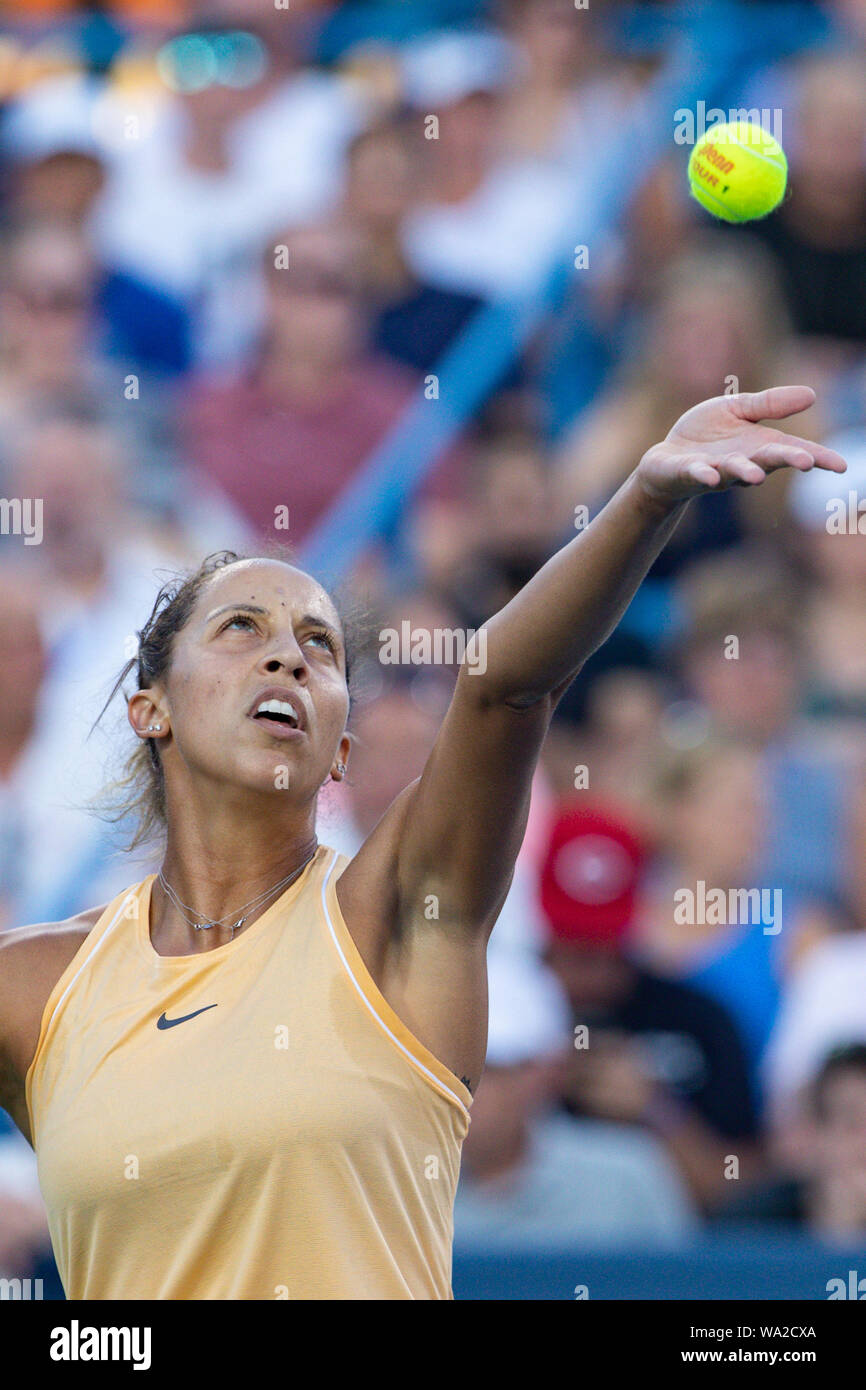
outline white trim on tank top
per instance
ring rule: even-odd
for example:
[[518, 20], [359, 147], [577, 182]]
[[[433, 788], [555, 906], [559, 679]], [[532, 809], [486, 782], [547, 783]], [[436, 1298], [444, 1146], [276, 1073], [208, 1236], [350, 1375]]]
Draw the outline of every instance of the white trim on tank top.
[[348, 976], [362, 1001], [375, 1020], [401, 1052], [408, 1058], [412, 1065], [424, 1073], [438, 1090], [446, 1092], [453, 1099], [468, 1118], [470, 1113], [459, 1095], [451, 1089], [433, 1072], [396, 1036], [377, 1012], [351, 968], [334, 927], [327, 901], [327, 888], [340, 854], [334, 850], [332, 861], [322, 880], [321, 894], [323, 910], [332, 940]]
[[59, 1011], [66, 997], [80, 976], [109, 935], [117, 923], [124, 914], [130, 901], [135, 901], [137, 895], [127, 890], [119, 909], [113, 919], [104, 930], [99, 939], [85, 958], [57, 1001], [46, 1024], [46, 1030]]

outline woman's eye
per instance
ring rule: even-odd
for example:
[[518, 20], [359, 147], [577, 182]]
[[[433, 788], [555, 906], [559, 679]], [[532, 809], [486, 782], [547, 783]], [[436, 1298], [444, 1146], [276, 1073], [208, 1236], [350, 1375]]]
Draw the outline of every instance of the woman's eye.
[[219, 631], [225, 631], [233, 627], [238, 626], [244, 627], [248, 630], [255, 630], [255, 624], [253, 619], [246, 615], [238, 614], [228, 620]]

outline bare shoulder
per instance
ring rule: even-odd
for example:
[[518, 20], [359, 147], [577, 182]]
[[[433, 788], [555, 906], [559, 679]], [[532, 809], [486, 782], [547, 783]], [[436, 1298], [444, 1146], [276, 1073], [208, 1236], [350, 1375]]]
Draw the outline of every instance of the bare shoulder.
[[[59, 922], [36, 924], [8, 930], [0, 934], [0, 1002], [7, 995], [17, 994], [25, 982], [24, 977], [43, 976], [59, 965], [52, 987], [107, 908], [105, 904]], [[0, 1030], [2, 1030], [2, 1013], [0, 1013]]]
[[105, 910], [104, 904], [60, 922], [38, 924], [10, 930], [0, 934], [0, 1102], [20, 1124], [16, 1103], [22, 1100], [24, 1078], [35, 1053], [44, 1009], [52, 990]]

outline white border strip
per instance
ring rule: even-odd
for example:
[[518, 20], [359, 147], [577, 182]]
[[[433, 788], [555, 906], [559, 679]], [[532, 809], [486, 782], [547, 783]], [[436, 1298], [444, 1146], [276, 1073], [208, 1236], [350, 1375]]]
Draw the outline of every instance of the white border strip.
[[457, 1104], [464, 1115], [469, 1119], [469, 1111], [459, 1096], [455, 1093], [434, 1073], [427, 1068], [395, 1035], [376, 1011], [365, 992], [353, 973], [336, 933], [327, 902], [327, 886], [337, 862], [338, 854], [332, 850], [333, 856], [332, 863], [323, 878], [321, 893], [324, 915], [334, 944], [348, 976], [365, 1006], [379, 1025], [395, 1045], [410, 1061], [415, 1068], [423, 1072], [440, 1092], [445, 1092]]

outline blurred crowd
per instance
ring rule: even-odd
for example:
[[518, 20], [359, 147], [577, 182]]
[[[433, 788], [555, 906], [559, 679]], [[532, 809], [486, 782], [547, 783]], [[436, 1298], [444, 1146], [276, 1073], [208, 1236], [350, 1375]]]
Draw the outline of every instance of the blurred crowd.
[[[796, 430], [844, 453], [848, 475], [786, 474], [694, 504], [614, 636], [588, 663], [560, 705], [547, 739], [515, 879], [492, 942], [489, 1065], [475, 1098], [455, 1216], [463, 1246], [666, 1246], [710, 1228], [783, 1222], [843, 1246], [866, 1242], [866, 505], [866, 248], [866, 0], [827, 0], [808, 45], [779, 61], [759, 49], [730, 105], [781, 111], [791, 193], [772, 217], [743, 229], [715, 223], [689, 199], [673, 110], [649, 108], [671, 131], [660, 160], [642, 167], [573, 283], [431, 469], [400, 516], [352, 566], [347, 588], [369, 617], [353, 718], [355, 745], [348, 783], [323, 801], [319, 839], [352, 853], [398, 791], [419, 774], [448, 702], [454, 669], [379, 662], [376, 633], [408, 621], [415, 632], [476, 629], [593, 515], [683, 411], [704, 397], [803, 380], [819, 393]], [[0, 929], [63, 918], [109, 898], [156, 867], [153, 853], [123, 854], [124, 828], [97, 810], [129, 743], [122, 700], [99, 713], [164, 577], [226, 547], [247, 554], [287, 541], [299, 555], [420, 390], [436, 411], [439, 363], [492, 306], [524, 302], [582, 243], [581, 190], [605, 174], [598, 150], [645, 107], [667, 54], [611, 0], [581, 10], [570, 0], [453, 0], [439, 7], [238, 0], [127, 0], [98, 8], [31, 0], [6, 10], [0, 41]], [[45, 1267], [45, 1230], [29, 1150], [9, 1131], [0, 1137], [0, 1273]]]

